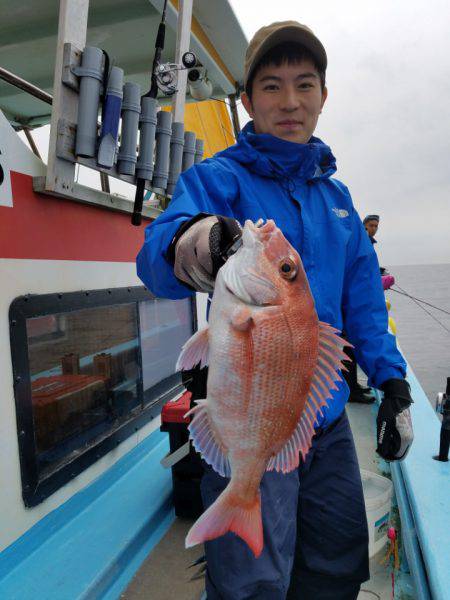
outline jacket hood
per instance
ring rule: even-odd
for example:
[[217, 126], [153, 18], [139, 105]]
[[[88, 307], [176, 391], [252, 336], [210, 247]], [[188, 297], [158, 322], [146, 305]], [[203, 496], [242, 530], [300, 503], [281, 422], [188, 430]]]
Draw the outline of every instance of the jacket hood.
[[236, 144], [216, 154], [216, 156], [231, 159], [244, 165], [251, 171], [260, 175], [273, 178], [286, 177], [310, 180], [330, 177], [336, 170], [336, 161], [329, 147], [318, 138], [312, 136], [308, 144], [302, 144], [286, 141], [269, 134], [255, 134], [253, 123], [251, 120], [243, 129], [239, 135]]

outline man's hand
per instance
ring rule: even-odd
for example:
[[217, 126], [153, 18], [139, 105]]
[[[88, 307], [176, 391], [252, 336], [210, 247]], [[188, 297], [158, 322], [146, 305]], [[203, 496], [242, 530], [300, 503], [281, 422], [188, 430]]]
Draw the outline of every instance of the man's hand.
[[377, 418], [377, 453], [383, 458], [388, 461], [403, 460], [408, 452], [413, 440], [413, 431], [409, 408], [412, 401], [409, 384], [403, 379], [389, 379], [380, 386], [384, 394], [384, 398], [380, 406]]
[[181, 236], [176, 243], [175, 250], [174, 272], [176, 277], [196, 290], [203, 292], [213, 292], [215, 277], [219, 268], [224, 264], [225, 260], [222, 254], [233, 240], [241, 234], [240, 224], [234, 219], [220, 216], [207, 216], [193, 223]]

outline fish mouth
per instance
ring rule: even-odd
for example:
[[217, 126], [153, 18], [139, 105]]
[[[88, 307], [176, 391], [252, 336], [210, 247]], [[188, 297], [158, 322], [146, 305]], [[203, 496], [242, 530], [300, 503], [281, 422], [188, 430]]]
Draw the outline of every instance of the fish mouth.
[[250, 248], [254, 247], [256, 241], [264, 242], [273, 233], [276, 228], [275, 222], [271, 219], [268, 220], [264, 223], [263, 219], [260, 219], [255, 223], [250, 220], [247, 220], [244, 225], [242, 237], [243, 245]]

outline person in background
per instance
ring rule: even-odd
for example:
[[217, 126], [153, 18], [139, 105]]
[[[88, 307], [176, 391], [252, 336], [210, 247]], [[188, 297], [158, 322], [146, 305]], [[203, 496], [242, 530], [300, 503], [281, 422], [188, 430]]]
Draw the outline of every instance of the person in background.
[[357, 365], [355, 355], [352, 348], [348, 346], [343, 348], [349, 359], [343, 361], [348, 370], [343, 372], [344, 378], [349, 388], [349, 395], [348, 402], [364, 404], [372, 404], [375, 400], [375, 396], [373, 395], [370, 387], [360, 385], [357, 378]]
[[366, 230], [370, 240], [372, 244], [376, 244], [377, 242], [374, 236], [377, 232], [379, 226], [379, 222], [380, 218], [379, 215], [368, 215], [363, 219], [363, 224]]
[[[377, 243], [377, 241], [374, 237], [378, 230], [380, 218], [379, 215], [373, 215], [368, 215], [364, 218], [363, 223], [369, 237], [370, 241], [373, 245]], [[380, 274], [384, 276], [387, 272], [387, 269], [383, 267], [380, 267]]]
[[[377, 452], [387, 460], [403, 460], [413, 439], [409, 408], [412, 401], [405, 377], [406, 364], [387, 328], [387, 313], [377, 259], [346, 186], [333, 177], [337, 164], [330, 148], [313, 134], [327, 96], [325, 77], [328, 57], [322, 44], [309, 28], [294, 21], [273, 23], [259, 30], [250, 43], [245, 56], [243, 105], [252, 119], [243, 130], [234, 145], [182, 173], [168, 208], [146, 229], [145, 242], [137, 259], [138, 275], [156, 296], [176, 299], [193, 295], [196, 291], [213, 292], [218, 258], [227, 252], [245, 220], [273, 219], [301, 256], [320, 319], [346, 332], [359, 362], [369, 377], [370, 384], [385, 392], [377, 417]], [[311, 449], [299, 468], [286, 474], [266, 471], [260, 486], [265, 547], [257, 560], [242, 539], [231, 533], [205, 543], [207, 564], [206, 583], [207, 600], [356, 600], [362, 582], [368, 579], [368, 534], [360, 472], [351, 431], [344, 408], [348, 397], [348, 385], [339, 380], [326, 409], [316, 415], [316, 430]], [[210, 506], [230, 481], [206, 465], [201, 485], [204, 508]]]
[[[346, 347], [344, 350], [350, 359], [344, 363], [349, 371], [344, 372], [344, 377], [350, 389], [349, 402], [368, 404], [373, 403], [375, 399], [369, 387], [364, 387], [359, 384], [357, 378], [357, 365], [352, 347]], [[374, 214], [370, 214], [364, 218], [363, 223], [372, 245], [378, 243], [374, 236], [375, 236], [378, 230], [380, 217]], [[380, 266], [380, 274], [383, 275], [387, 270]]]

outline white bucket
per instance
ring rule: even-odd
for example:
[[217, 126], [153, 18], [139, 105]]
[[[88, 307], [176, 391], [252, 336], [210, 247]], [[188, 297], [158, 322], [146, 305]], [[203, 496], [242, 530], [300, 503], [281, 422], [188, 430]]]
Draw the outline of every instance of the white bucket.
[[385, 477], [361, 469], [361, 473], [368, 525], [369, 537], [369, 557], [372, 557], [380, 551], [387, 541], [387, 531], [389, 524], [393, 486], [391, 481]]

